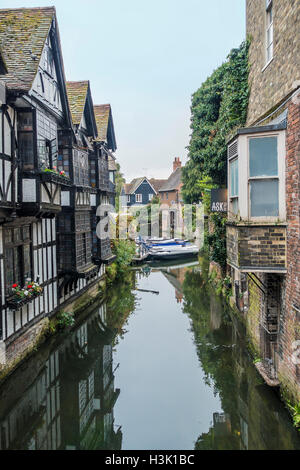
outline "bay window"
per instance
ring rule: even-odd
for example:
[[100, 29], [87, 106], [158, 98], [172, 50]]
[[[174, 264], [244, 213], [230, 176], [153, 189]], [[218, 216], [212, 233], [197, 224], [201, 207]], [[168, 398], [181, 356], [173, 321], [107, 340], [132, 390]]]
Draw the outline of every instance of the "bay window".
[[284, 222], [286, 218], [286, 187], [285, 183], [286, 159], [286, 146], [285, 121], [263, 127], [243, 128], [238, 131], [236, 140], [229, 144], [228, 149], [228, 197], [229, 219], [235, 220], [238, 214], [240, 222], [247, 221], [262, 223]]
[[279, 217], [279, 186], [278, 163], [278, 144], [276, 135], [270, 137], [253, 137], [249, 139], [249, 182], [250, 204], [250, 217]]

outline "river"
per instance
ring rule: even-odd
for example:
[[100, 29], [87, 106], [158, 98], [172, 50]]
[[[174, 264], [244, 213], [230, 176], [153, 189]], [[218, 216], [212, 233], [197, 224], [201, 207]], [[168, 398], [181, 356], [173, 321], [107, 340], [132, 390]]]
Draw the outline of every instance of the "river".
[[290, 417], [276, 392], [265, 385], [259, 376], [247, 351], [243, 327], [209, 287], [199, 264], [182, 266], [148, 267], [133, 271], [130, 280], [109, 289], [109, 297], [93, 310], [82, 315], [71, 330], [65, 331], [50, 339], [0, 386], [0, 449], [46, 449], [51, 450], [70, 449], [143, 450], [262, 449], [300, 449], [300, 433], [294, 429]]

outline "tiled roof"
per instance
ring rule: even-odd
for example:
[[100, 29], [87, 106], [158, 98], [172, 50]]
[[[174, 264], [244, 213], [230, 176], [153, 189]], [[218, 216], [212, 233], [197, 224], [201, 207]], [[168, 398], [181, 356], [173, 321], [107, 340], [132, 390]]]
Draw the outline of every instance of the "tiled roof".
[[68, 98], [72, 119], [74, 125], [79, 125], [81, 122], [85, 107], [89, 85], [89, 81], [78, 81], [76, 82], [67, 82], [66, 85]]
[[26, 91], [30, 91], [34, 79], [38, 70], [38, 66], [49, 31], [51, 26], [52, 20], [56, 13], [54, 7], [44, 7], [42, 8], [0, 9], [0, 46], [7, 69], [8, 73], [2, 77], [8, 88]]
[[110, 115], [111, 111], [111, 107], [110, 104], [106, 104], [102, 105], [95, 105], [94, 108], [95, 115], [97, 128], [98, 132], [98, 136], [97, 140], [101, 142], [106, 142], [107, 140], [108, 128]]
[[166, 185], [167, 181], [166, 179], [157, 179], [153, 178], [149, 180], [151, 184], [157, 193], [160, 189], [165, 183]]
[[181, 185], [181, 180], [182, 168], [177, 168], [171, 175], [165, 184], [160, 188], [159, 192], [162, 192], [173, 191], [177, 189], [179, 189], [180, 183]]
[[131, 184], [125, 184], [123, 185], [125, 194], [128, 195], [130, 194], [131, 186]]
[[115, 161], [115, 159], [113, 157], [109, 156], [108, 159], [108, 167], [109, 171], [117, 171], [117, 167]]

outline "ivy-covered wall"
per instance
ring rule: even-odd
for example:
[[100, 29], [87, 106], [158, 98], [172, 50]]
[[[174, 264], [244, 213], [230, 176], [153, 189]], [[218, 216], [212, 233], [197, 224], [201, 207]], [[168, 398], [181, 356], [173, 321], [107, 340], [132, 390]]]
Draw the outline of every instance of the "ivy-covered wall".
[[191, 117], [191, 125], [192, 133], [189, 148], [188, 162], [183, 170], [183, 196], [186, 203], [198, 203], [202, 198], [202, 184], [203, 178], [208, 177], [218, 186], [227, 185], [227, 138], [235, 129], [244, 125], [246, 121], [249, 96], [248, 79], [249, 68], [248, 63], [248, 57], [249, 41], [244, 41], [240, 47], [231, 51], [227, 59], [201, 86], [192, 96]]

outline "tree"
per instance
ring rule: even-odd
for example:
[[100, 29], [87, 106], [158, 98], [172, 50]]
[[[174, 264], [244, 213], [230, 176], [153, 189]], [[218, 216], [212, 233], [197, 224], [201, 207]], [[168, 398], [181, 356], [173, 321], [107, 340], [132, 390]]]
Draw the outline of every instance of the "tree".
[[183, 196], [186, 203], [198, 203], [202, 196], [201, 183], [206, 177], [211, 179], [213, 183], [219, 186], [225, 186], [227, 182], [227, 138], [236, 128], [244, 125], [246, 121], [249, 95], [248, 80], [249, 69], [248, 64], [248, 57], [249, 41], [244, 41], [240, 47], [231, 51], [227, 59], [201, 86], [192, 96], [191, 117], [191, 125], [192, 133], [189, 148], [189, 159], [183, 171]]

